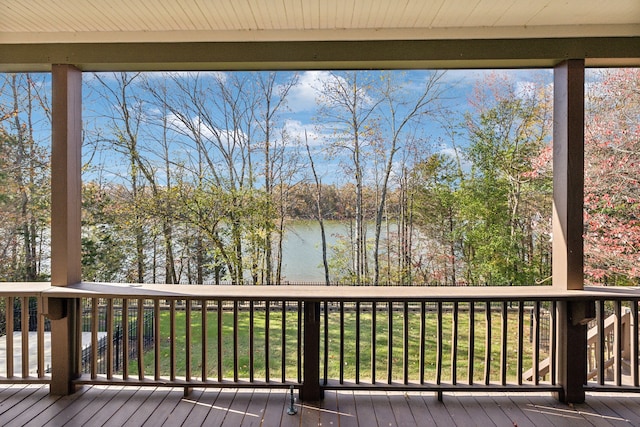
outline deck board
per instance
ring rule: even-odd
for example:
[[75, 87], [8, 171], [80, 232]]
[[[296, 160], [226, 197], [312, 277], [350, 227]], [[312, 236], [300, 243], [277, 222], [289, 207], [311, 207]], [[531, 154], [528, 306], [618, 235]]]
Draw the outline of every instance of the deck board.
[[95, 404], [98, 410], [92, 413], [89, 411], [80, 411], [71, 421], [73, 425], [82, 426], [92, 424], [101, 426], [106, 423], [111, 419], [116, 419], [122, 425], [127, 419], [121, 419], [118, 412], [123, 405], [129, 400], [133, 398], [137, 389], [114, 386], [104, 392]]
[[14, 387], [8, 387], [0, 396], [0, 416], [14, 405], [16, 401], [19, 401], [25, 397], [24, 395], [26, 394], [35, 392], [36, 388], [27, 385], [19, 384]]
[[422, 393], [422, 398], [430, 413], [434, 421], [434, 425], [448, 427], [456, 425], [444, 403], [437, 400], [433, 393]]
[[141, 387], [132, 391], [134, 392], [122, 405], [113, 416], [108, 418], [105, 422], [104, 427], [118, 427], [122, 426], [135, 414], [140, 412], [148, 416], [150, 412], [145, 405], [148, 396], [158, 390], [154, 387]]
[[[251, 390], [228, 390], [228, 396], [223, 397], [223, 401], [217, 401], [215, 406], [212, 411], [216, 409], [223, 410], [226, 412], [221, 426], [225, 427], [230, 426], [234, 427], [238, 425], [241, 425], [247, 412], [252, 396]], [[207, 425], [216, 425], [211, 423], [207, 418]]]
[[339, 425], [339, 417], [338, 403], [339, 395], [335, 392], [325, 392], [325, 397], [322, 403], [322, 409], [324, 410], [319, 411], [319, 425], [324, 426], [335, 426]]
[[554, 427], [554, 424], [546, 417], [544, 413], [545, 409], [541, 407], [537, 407], [535, 403], [529, 400], [528, 396], [515, 395], [508, 398], [515, 403], [514, 404], [520, 408], [521, 410], [535, 427]]
[[36, 425], [42, 425], [36, 421], [32, 421], [39, 413], [44, 413], [61, 397], [52, 397], [45, 393], [42, 393], [42, 397], [36, 402], [24, 410], [17, 409], [19, 411], [13, 419], [9, 422], [4, 423], [2, 427], [20, 427], [27, 424]]
[[3, 427], [16, 426], [22, 426], [29, 422], [38, 412], [46, 410], [57, 398], [48, 396], [45, 390], [38, 389], [26, 400], [21, 402], [2, 415], [3, 419], [7, 420], [2, 422]]
[[[24, 425], [30, 425], [39, 427], [44, 425], [66, 410], [70, 405], [74, 404], [74, 400], [81, 398], [84, 393], [89, 389], [87, 388], [82, 388], [73, 396], [69, 396], [59, 397], [53, 396], [49, 398], [51, 403], [48, 407], [42, 410], [34, 411], [25, 411], [30, 416], [29, 421]], [[42, 387], [41, 391], [46, 394], [48, 389]]]
[[527, 414], [531, 417], [536, 417], [534, 422], [536, 426], [543, 425], [547, 425], [551, 427], [574, 426], [583, 418], [565, 405], [555, 407], [556, 401], [548, 396], [541, 396], [531, 400], [528, 396], [522, 398], [524, 402]]
[[371, 391], [370, 393], [374, 411], [377, 423], [378, 426], [397, 425], [391, 404], [387, 393], [382, 391]]
[[490, 397], [474, 396], [477, 407], [478, 405], [484, 411], [493, 424], [497, 426], [505, 426], [514, 425], [512, 420], [503, 409], [501, 405], [493, 403], [493, 401]]
[[289, 400], [289, 390], [245, 389], [194, 389], [188, 397], [184, 397], [183, 388], [100, 386], [85, 386], [72, 396], [60, 397], [50, 396], [48, 385], [0, 385], [0, 426], [41, 426], [124, 425], [132, 427], [145, 425], [153, 427], [181, 425], [292, 426], [418, 426], [422, 425], [455, 426], [514, 426], [522, 427], [590, 425], [600, 427], [616, 427], [640, 425], [640, 395], [627, 393], [613, 394], [588, 393], [586, 403], [570, 406], [558, 402], [548, 394], [521, 393], [444, 393], [444, 402], [439, 402], [432, 393], [365, 391], [326, 391], [324, 400], [320, 402], [296, 402], [297, 415], [287, 415]]
[[[614, 420], [618, 418], [606, 405], [598, 405], [604, 416], [600, 415], [589, 406], [584, 404], [571, 407], [562, 404], [548, 395], [537, 405], [544, 405], [546, 400], [546, 408], [548, 409], [545, 415], [558, 425], [575, 425], [575, 421], [582, 419], [586, 420], [592, 425], [596, 427], [607, 427], [618, 426], [622, 424], [611, 423], [609, 420]], [[592, 399], [591, 404], [597, 404], [597, 399]], [[557, 422], [559, 418], [564, 421]], [[625, 422], [624, 426], [629, 426]]]
[[410, 409], [412, 415], [418, 425], [438, 425], [429, 410], [422, 394], [417, 394], [407, 394], [406, 399]]
[[172, 389], [162, 388], [160, 387], [148, 392], [146, 398], [139, 408], [127, 421], [124, 425], [124, 427], [133, 427], [142, 425], [145, 422], [150, 419], [151, 414], [155, 414], [159, 412], [165, 399], [172, 391]]
[[[356, 412], [357, 420], [358, 424], [363, 427], [368, 426], [376, 426], [377, 424], [372, 400], [369, 392], [360, 392], [362, 393], [353, 394], [356, 408]], [[348, 392], [343, 392], [346, 394]]]
[[[341, 392], [336, 392], [338, 395], [337, 402], [338, 400], [338, 409], [340, 416], [340, 427], [357, 427], [358, 425], [357, 408], [354, 397], [353, 393], [349, 392], [339, 393]], [[365, 424], [361, 424], [364, 426]]]
[[415, 426], [417, 427], [424, 424], [416, 420], [410, 408], [410, 406], [405, 394], [394, 394], [389, 396], [389, 402], [394, 415], [395, 420], [397, 425], [404, 426]]
[[260, 426], [262, 422], [262, 418], [265, 412], [269, 397], [269, 391], [265, 390], [255, 389], [251, 395], [250, 400], [243, 418], [242, 423], [243, 426], [250, 427]]
[[19, 391], [0, 402], [0, 420], [3, 420], [3, 423], [11, 420], [18, 414], [27, 409], [34, 404], [44, 396], [46, 396], [46, 393], [38, 393], [39, 389], [40, 388], [27, 386], [18, 390]]
[[488, 396], [478, 397], [478, 399], [482, 399], [487, 401], [486, 406], [490, 406], [499, 407], [501, 411], [505, 414], [509, 421], [505, 425], [512, 425], [520, 427], [537, 427], [536, 425], [522, 409], [519, 405], [518, 405], [504, 393], [500, 393], [492, 396]]
[[[501, 425], [495, 422], [494, 418], [501, 417], [503, 412], [497, 408], [495, 416], [491, 417], [487, 412], [488, 409], [477, 400], [475, 396], [469, 395], [470, 396], [465, 396], [458, 399], [453, 399], [453, 403], [445, 402], [451, 413], [465, 413], [470, 423], [466, 425], [487, 426]], [[459, 402], [460, 407], [456, 408], [455, 403]], [[455, 420], [459, 426], [460, 425], [460, 421]]]
[[[220, 390], [212, 389], [206, 389], [204, 390], [195, 390], [187, 397], [183, 397], [180, 405], [180, 409], [170, 415], [172, 416], [166, 421], [165, 425], [177, 425], [172, 421], [176, 418], [181, 419], [180, 415], [185, 411], [190, 410], [184, 422], [185, 425], [204, 425], [204, 421], [212, 412], [220, 412], [215, 410], [216, 405], [221, 393]], [[219, 423], [210, 425], [220, 425], [224, 415], [221, 415]], [[223, 405], [227, 402], [220, 402]]]
[[[74, 394], [69, 396], [62, 397], [58, 402], [64, 402], [59, 404], [63, 406], [59, 412], [48, 421], [42, 423], [41, 425], [48, 427], [51, 427], [63, 425], [73, 418], [78, 413], [88, 407], [96, 407], [94, 406], [90, 406], [100, 395], [106, 391], [106, 388], [102, 387], [98, 388], [84, 387]], [[44, 386], [42, 388], [46, 391], [48, 387]], [[80, 394], [81, 392], [85, 394]]]
[[229, 409], [224, 421], [223, 426], [229, 426], [234, 427], [242, 424], [247, 413], [253, 395], [252, 390], [237, 390], [231, 405], [229, 405]]
[[318, 426], [320, 422], [319, 409], [322, 408], [310, 403], [304, 403], [298, 410], [298, 414], [290, 416], [286, 414], [286, 408], [280, 426]]
[[163, 425], [182, 400], [184, 393], [182, 388], [178, 388], [176, 389], [169, 389], [170, 391], [165, 397], [157, 408], [151, 413], [147, 419], [143, 421], [142, 425], [150, 427], [157, 427]]
[[472, 405], [472, 396], [461, 396], [458, 398], [452, 398], [448, 396], [444, 396], [444, 403], [449, 413], [455, 424], [459, 426], [464, 425], [468, 426], [483, 425], [475, 421], [476, 416], [480, 417], [480, 411], [484, 416], [484, 411], [477, 407], [473, 408], [479, 413], [474, 413], [472, 417], [466, 410], [466, 405]]
[[[271, 390], [269, 393], [267, 405], [263, 414], [263, 425], [268, 426], [277, 426], [281, 424], [281, 420], [283, 416], [284, 410], [284, 395], [282, 390]], [[298, 413], [301, 413], [301, 408], [298, 406]]]
[[204, 389], [195, 389], [186, 397], [181, 397], [180, 399], [169, 414], [166, 419], [161, 425], [166, 426], [172, 426], [181, 425], [189, 416], [194, 408], [196, 402], [198, 402], [204, 392]]
[[628, 420], [620, 414], [619, 410], [617, 410], [600, 400], [593, 399], [593, 400], [586, 404], [579, 405], [575, 408], [596, 427], [627, 427], [630, 425]]
[[634, 420], [640, 418], [640, 395], [628, 397], [624, 399], [620, 399], [620, 397], [614, 394], [610, 395], [607, 395], [599, 397], [609, 406], [614, 406], [618, 408], [619, 413], [624, 413], [626, 418], [630, 420]]

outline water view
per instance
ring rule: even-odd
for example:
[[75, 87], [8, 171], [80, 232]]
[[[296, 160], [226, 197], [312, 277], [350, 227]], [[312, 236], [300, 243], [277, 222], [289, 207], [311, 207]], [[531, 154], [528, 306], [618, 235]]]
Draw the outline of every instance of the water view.
[[[289, 223], [283, 244], [283, 277], [286, 282], [314, 282], [325, 283], [322, 256], [322, 243], [320, 227], [317, 221], [307, 220], [297, 220]], [[328, 248], [328, 256], [331, 257], [331, 247], [337, 243], [341, 236], [347, 236], [349, 223], [344, 221], [325, 221], [325, 230]]]
[[[298, 282], [325, 283], [322, 256], [322, 242], [320, 226], [316, 220], [296, 220], [288, 223], [283, 244], [283, 281], [291, 283]], [[327, 254], [329, 261], [333, 255], [333, 249], [340, 241], [348, 238], [350, 225], [349, 221], [336, 221], [325, 221], [324, 225], [327, 241]], [[367, 237], [370, 241], [375, 235], [375, 224], [371, 221], [367, 227]], [[330, 271], [331, 280], [335, 280], [334, 271]], [[385, 238], [386, 234], [383, 226], [381, 237]]]

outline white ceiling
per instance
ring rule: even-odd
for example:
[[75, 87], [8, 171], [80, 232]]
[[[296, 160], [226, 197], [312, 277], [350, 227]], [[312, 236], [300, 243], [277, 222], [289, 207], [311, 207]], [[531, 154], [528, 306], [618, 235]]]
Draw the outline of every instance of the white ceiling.
[[640, 36], [640, 0], [178, 0], [32, 0], [26, 1], [0, 0], [0, 44], [30, 43], [127, 42], [347, 40], [413, 39], [418, 40], [442, 39]]

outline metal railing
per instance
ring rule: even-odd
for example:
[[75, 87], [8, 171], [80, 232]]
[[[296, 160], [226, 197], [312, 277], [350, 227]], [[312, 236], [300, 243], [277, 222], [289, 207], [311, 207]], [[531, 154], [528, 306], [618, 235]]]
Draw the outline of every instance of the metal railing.
[[640, 299], [631, 299], [618, 298], [614, 299], [600, 299], [595, 302], [595, 318], [589, 325], [587, 337], [587, 384], [584, 388], [595, 391], [639, 391], [640, 381], [638, 345], [638, 306]]
[[[154, 338], [154, 330], [153, 326], [154, 318], [153, 306], [143, 306], [143, 325], [140, 331], [137, 319], [138, 310], [136, 306], [130, 304], [125, 309], [120, 300], [120, 305], [110, 306], [105, 300], [93, 299], [85, 299], [83, 304], [82, 325], [83, 337], [86, 332], [91, 335], [91, 342], [85, 345], [84, 340], [81, 358], [81, 373], [91, 373], [95, 368], [96, 374], [107, 374], [107, 359], [110, 359], [112, 371], [118, 373], [124, 369], [125, 351], [129, 360], [137, 357], [138, 345], [138, 339], [142, 339], [142, 347], [145, 352], [153, 348]], [[97, 331], [97, 343], [94, 344], [94, 330]], [[107, 324], [107, 319], [111, 319], [113, 323], [110, 328]], [[112, 337], [107, 336], [108, 329], [113, 331]], [[113, 312], [108, 312], [109, 307]]]
[[[502, 300], [497, 302], [480, 298], [476, 301], [434, 300], [355, 301], [251, 300], [157, 298], [144, 300], [92, 299], [95, 355], [105, 353], [112, 363], [102, 364], [102, 358], [95, 356], [90, 363], [90, 375], [76, 381], [83, 383], [105, 383], [115, 379], [132, 384], [149, 384], [191, 387], [302, 387], [304, 380], [303, 370], [317, 367], [318, 385], [321, 389], [349, 389], [422, 390], [443, 391], [484, 389], [556, 391], [560, 389], [555, 380], [555, 361], [549, 365], [551, 374], [527, 377], [526, 371], [540, 371], [540, 362], [555, 352], [555, 339], [540, 332], [555, 330], [555, 301]], [[154, 341], [149, 348], [133, 353], [126, 351], [131, 339], [125, 339], [122, 373], [112, 367], [102, 372], [100, 366], [112, 366], [118, 340], [113, 339], [119, 325], [129, 324], [135, 313], [105, 323], [98, 319], [116, 319], [124, 306], [132, 305], [142, 312], [153, 313]], [[318, 335], [317, 348], [305, 345], [303, 334]], [[319, 322], [312, 322], [305, 315], [309, 309], [319, 311]], [[106, 337], [98, 338], [98, 330], [106, 329]], [[104, 342], [108, 347], [104, 351], [99, 348]]]
[[[301, 315], [302, 303], [270, 300], [256, 301], [232, 301], [220, 299], [128, 299], [102, 298], [92, 300], [91, 332], [93, 337], [88, 368], [89, 376], [83, 375], [76, 383], [103, 383], [115, 380], [131, 384], [150, 384], [192, 387], [300, 387], [302, 374]], [[143, 330], [142, 341], [133, 336], [135, 330]], [[106, 333], [101, 339], [98, 332]]]
[[[585, 360], [583, 390], [640, 391], [638, 352], [638, 306], [640, 295], [631, 291], [607, 292], [590, 290], [560, 293], [543, 288], [519, 294], [517, 289], [416, 289], [398, 288], [289, 286], [251, 287], [188, 287], [132, 288], [82, 284], [75, 288], [47, 290], [1, 297], [0, 324], [13, 333], [0, 338], [6, 344], [2, 382], [50, 382], [46, 370], [48, 329], [44, 317], [49, 299], [77, 301], [76, 330], [90, 335], [86, 349], [77, 346], [82, 375], [68, 379], [74, 384], [156, 385], [190, 388], [203, 387], [299, 388], [305, 398], [319, 398], [325, 389], [417, 390], [437, 392], [439, 396], [448, 391], [563, 391], [562, 363]], [[585, 347], [563, 347], [562, 328], [575, 328]], [[56, 360], [52, 360], [52, 376], [56, 376]]]
[[428, 390], [440, 393], [445, 391], [483, 389], [556, 391], [560, 389], [555, 380], [555, 359], [551, 364], [552, 375], [526, 377], [526, 371], [540, 371], [540, 362], [556, 351], [555, 337], [547, 335], [556, 325], [555, 302], [518, 300], [492, 302], [480, 298], [476, 301], [437, 300], [408, 301], [400, 299], [383, 302], [323, 303], [322, 350], [323, 387], [327, 389], [341, 389]]

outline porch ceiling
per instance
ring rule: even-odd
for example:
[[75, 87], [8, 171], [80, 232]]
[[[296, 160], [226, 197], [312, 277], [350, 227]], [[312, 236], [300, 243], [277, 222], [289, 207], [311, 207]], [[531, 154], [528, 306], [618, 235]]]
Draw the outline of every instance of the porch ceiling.
[[[180, 1], [102, 0], [33, 0], [27, 3], [10, 0], [0, 0], [0, 69], [47, 69], [50, 63], [74, 63], [87, 70], [134, 68], [143, 69], [266, 68], [316, 68], [331, 65], [339, 67], [387, 66], [395, 68], [425, 66], [483, 67], [488, 66], [548, 66], [567, 57], [586, 57], [592, 65], [614, 65], [637, 64], [640, 48], [640, 2], [636, 0], [618, 0], [611, 2], [599, 0], [433, 0], [184, 0]], [[429, 42], [425, 45], [414, 45], [420, 52], [402, 52], [385, 58], [383, 50], [397, 51], [400, 44], [407, 40]], [[364, 55], [362, 46], [345, 42], [383, 41], [381, 56], [375, 43], [363, 46], [375, 50], [374, 54]], [[209, 43], [222, 43], [220, 53], [211, 55]], [[271, 60], [262, 60], [260, 53], [264, 46]], [[451, 46], [452, 41], [474, 42]], [[314, 50], [308, 58], [302, 53]], [[299, 46], [297, 42], [316, 42]], [[535, 49], [546, 51], [543, 55]]]

